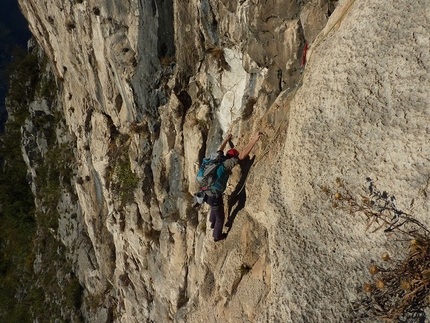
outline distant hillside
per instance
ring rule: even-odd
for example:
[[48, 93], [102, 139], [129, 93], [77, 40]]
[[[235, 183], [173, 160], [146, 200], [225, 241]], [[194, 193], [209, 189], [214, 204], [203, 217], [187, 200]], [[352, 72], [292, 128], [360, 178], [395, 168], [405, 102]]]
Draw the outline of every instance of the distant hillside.
[[8, 80], [5, 69], [12, 59], [12, 53], [14, 48], [18, 46], [24, 48], [26, 47], [26, 43], [30, 39], [31, 34], [28, 28], [28, 22], [27, 22], [19, 9], [17, 0], [2, 0], [0, 3], [0, 80], [0, 135], [4, 129], [4, 123], [7, 117], [4, 101], [7, 90]]

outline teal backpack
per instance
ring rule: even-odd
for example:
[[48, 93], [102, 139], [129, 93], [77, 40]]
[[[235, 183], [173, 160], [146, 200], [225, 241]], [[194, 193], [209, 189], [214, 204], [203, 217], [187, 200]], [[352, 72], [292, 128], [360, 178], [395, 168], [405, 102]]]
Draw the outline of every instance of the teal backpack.
[[214, 190], [223, 192], [223, 187], [222, 187], [224, 168], [222, 164], [226, 159], [224, 155], [220, 153], [212, 153], [208, 158], [204, 158], [202, 162], [196, 177], [196, 180], [200, 187], [203, 192], [209, 190], [213, 192]]

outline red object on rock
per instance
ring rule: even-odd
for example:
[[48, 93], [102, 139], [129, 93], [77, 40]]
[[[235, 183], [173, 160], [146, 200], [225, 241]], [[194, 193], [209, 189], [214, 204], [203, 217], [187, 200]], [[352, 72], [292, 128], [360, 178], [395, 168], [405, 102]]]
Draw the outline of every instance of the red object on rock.
[[301, 62], [301, 67], [303, 67], [306, 63], [306, 56], [308, 48], [308, 43], [305, 43], [305, 45], [303, 51]]

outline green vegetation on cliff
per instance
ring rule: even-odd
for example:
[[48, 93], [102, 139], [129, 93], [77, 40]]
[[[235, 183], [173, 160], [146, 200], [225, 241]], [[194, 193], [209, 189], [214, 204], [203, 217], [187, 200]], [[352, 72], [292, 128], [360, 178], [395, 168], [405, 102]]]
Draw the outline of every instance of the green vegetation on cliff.
[[28, 293], [31, 289], [28, 285], [32, 280], [34, 253], [33, 255], [32, 241], [36, 231], [36, 227], [34, 198], [27, 180], [27, 166], [23, 159], [21, 148], [21, 133], [20, 129], [28, 113], [27, 108], [26, 83], [33, 78], [34, 69], [28, 67], [33, 65], [35, 56], [17, 55], [11, 68], [14, 72], [11, 81], [11, 91], [14, 107], [13, 113], [16, 118], [10, 118], [7, 124], [5, 132], [0, 138], [0, 157], [1, 161], [0, 176], [0, 296], [0, 322], [31, 322], [30, 304], [37, 301], [35, 298], [37, 293], [32, 292]]
[[[33, 184], [37, 186], [37, 196], [33, 195], [29, 182], [33, 179], [29, 177], [27, 165], [23, 158], [22, 147], [23, 143], [22, 128], [30, 115], [29, 108], [31, 102], [41, 98], [51, 103], [55, 101], [57, 91], [53, 76], [45, 73], [48, 61], [41, 59], [34, 53], [17, 52], [9, 69], [10, 83], [7, 102], [10, 116], [4, 133], [0, 138], [0, 322], [33, 322], [35, 318], [42, 322], [71, 320], [78, 323], [81, 319], [80, 311], [82, 296], [82, 288], [72, 269], [70, 261], [66, 259], [67, 249], [58, 239], [57, 234], [59, 213], [57, 207], [63, 188], [71, 192], [73, 153], [69, 145], [57, 143], [55, 129], [63, 121], [59, 113], [37, 115], [31, 120], [35, 128], [46, 140], [48, 145], [47, 153], [43, 155], [36, 151], [30, 163], [36, 165], [37, 178]], [[35, 208], [35, 199], [41, 207]]]

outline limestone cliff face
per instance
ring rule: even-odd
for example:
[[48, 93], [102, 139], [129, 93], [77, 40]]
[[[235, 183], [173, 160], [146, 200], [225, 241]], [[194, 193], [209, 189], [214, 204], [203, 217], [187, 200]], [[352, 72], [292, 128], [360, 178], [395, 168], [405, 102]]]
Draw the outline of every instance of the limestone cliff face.
[[[60, 88], [60, 108], [66, 128], [56, 132], [58, 140], [64, 140], [73, 152], [75, 169], [72, 181], [77, 200], [64, 191], [58, 205], [63, 214], [56, 235], [66, 245], [79, 280], [84, 287], [83, 313], [90, 322], [200, 322], [210, 320], [221, 322], [344, 322], [351, 319], [350, 303], [357, 299], [361, 284], [369, 277], [365, 266], [383, 250], [393, 248], [382, 233], [366, 234], [364, 221], [333, 210], [319, 189], [340, 177], [359, 194], [366, 177], [371, 177], [379, 186], [395, 195], [400, 206], [406, 208], [414, 198], [415, 213], [426, 225], [429, 208], [429, 97], [429, 14], [425, 1], [389, 1], [385, 0], [341, 1], [273, 1], [77, 0], [72, 1], [19, 0], [35, 38], [49, 57]], [[239, 149], [259, 130], [265, 133], [251, 155], [256, 157], [234, 173], [224, 199], [230, 222], [227, 240], [214, 244], [207, 221], [208, 207], [192, 208], [191, 195], [197, 188], [194, 180], [200, 159], [219, 145], [223, 136], [231, 132]], [[304, 43], [310, 44], [305, 68], [301, 66]], [[42, 102], [34, 106], [40, 111], [48, 107]], [[97, 306], [89, 306], [90, 299], [99, 299]]]

